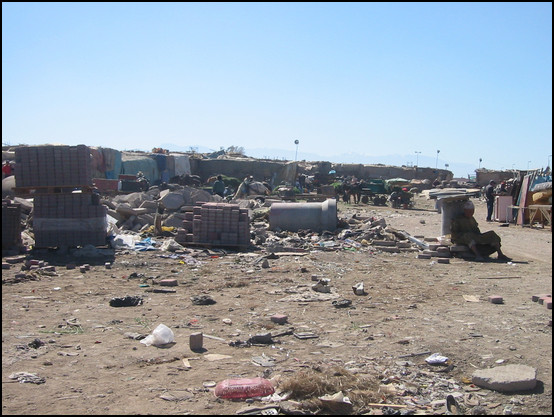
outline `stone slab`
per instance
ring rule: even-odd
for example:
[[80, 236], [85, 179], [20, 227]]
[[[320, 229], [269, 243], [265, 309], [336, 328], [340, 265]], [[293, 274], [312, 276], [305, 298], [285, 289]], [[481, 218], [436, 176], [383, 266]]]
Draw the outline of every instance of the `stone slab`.
[[515, 365], [509, 365], [487, 369], [478, 370], [473, 373], [472, 378], [472, 383], [480, 387], [502, 392], [506, 392], [525, 391], [534, 389], [537, 383], [536, 375], [537, 371], [535, 368], [525, 365], [513, 364]]

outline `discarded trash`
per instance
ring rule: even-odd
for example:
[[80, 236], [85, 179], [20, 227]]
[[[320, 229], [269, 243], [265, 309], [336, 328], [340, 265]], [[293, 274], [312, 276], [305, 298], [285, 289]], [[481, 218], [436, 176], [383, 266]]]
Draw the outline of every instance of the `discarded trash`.
[[262, 356], [256, 356], [252, 357], [252, 363], [253, 363], [260, 366], [267, 367], [271, 367], [275, 365], [275, 359], [268, 357], [264, 354], [260, 355]]
[[264, 378], [257, 377], [255, 378], [247, 378], [229, 379], [219, 382], [216, 386], [214, 392], [216, 397], [226, 399], [244, 399], [256, 397], [264, 397], [273, 394], [275, 390], [271, 382]]
[[191, 350], [194, 351], [201, 351], [203, 348], [203, 334], [200, 332], [196, 332], [189, 335], [189, 345]]
[[318, 338], [319, 336], [311, 332], [301, 332], [297, 333], [293, 333], [294, 336], [299, 339], [303, 339]]
[[331, 303], [337, 308], [343, 308], [348, 307], [353, 303], [351, 302], [353, 301], [344, 299], [345, 300], [336, 300]]
[[448, 395], [446, 399], [446, 406], [449, 413], [456, 415], [462, 414], [460, 407], [457, 402], [453, 395]]
[[174, 342], [174, 333], [170, 328], [163, 324], [159, 324], [154, 330], [151, 335], [148, 336], [139, 342], [148, 346], [152, 345], [157, 346], [165, 345]]
[[341, 391], [331, 395], [326, 395], [319, 397], [323, 404], [332, 411], [338, 413], [345, 414], [349, 414], [353, 407], [353, 405], [349, 398], [347, 397]]
[[361, 283], [358, 283], [353, 286], [352, 287], [354, 294], [359, 295], [365, 295], [364, 286], [363, 282], [359, 282]]
[[26, 372], [15, 372], [17, 373], [13, 373], [8, 377], [11, 379], [16, 379], [21, 383], [27, 383], [42, 384], [46, 382], [46, 379], [43, 377], [39, 377], [38, 375]]
[[113, 307], [120, 307], [135, 306], [140, 305], [144, 302], [143, 301], [142, 297], [138, 296], [127, 296], [123, 297], [119, 297], [113, 298], [109, 301], [109, 305]]
[[275, 343], [273, 342], [271, 333], [264, 333], [260, 334], [257, 334], [249, 338], [247, 342], [251, 344], [270, 344]]
[[434, 365], [445, 364], [448, 360], [448, 358], [444, 356], [441, 356], [440, 353], [434, 353], [425, 359], [425, 361], [429, 364]]
[[190, 297], [192, 301], [193, 304], [198, 305], [209, 305], [217, 303], [210, 296], [206, 295], [201, 295], [203, 296], [194, 296]]
[[329, 285], [330, 280], [328, 279], [320, 279], [316, 284], [312, 285], [312, 290], [323, 293], [330, 293], [331, 289]]

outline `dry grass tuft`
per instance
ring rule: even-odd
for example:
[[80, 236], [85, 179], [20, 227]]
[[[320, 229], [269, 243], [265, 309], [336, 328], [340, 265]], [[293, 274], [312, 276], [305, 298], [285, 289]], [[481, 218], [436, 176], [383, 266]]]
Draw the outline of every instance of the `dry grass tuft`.
[[[329, 405], [318, 399], [318, 397], [335, 394], [341, 390], [345, 396], [348, 396], [353, 405], [351, 412], [355, 414], [364, 409], [364, 404], [379, 401], [381, 397], [378, 393], [379, 382], [377, 378], [371, 379], [366, 377], [361, 378], [353, 374], [344, 368], [339, 366], [332, 366], [325, 369], [317, 368], [298, 372], [291, 377], [282, 381], [279, 385], [281, 391], [291, 393], [291, 399], [302, 401], [304, 407], [314, 412], [337, 412], [337, 409], [329, 409]], [[346, 413], [347, 408], [342, 408], [339, 413]]]

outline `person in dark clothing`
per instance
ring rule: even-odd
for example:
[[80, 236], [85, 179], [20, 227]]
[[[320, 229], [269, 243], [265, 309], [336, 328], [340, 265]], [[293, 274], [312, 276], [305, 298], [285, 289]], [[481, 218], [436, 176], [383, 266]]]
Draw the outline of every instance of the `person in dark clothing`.
[[222, 175], [218, 175], [217, 178], [212, 187], [212, 190], [213, 194], [216, 194], [222, 197], [224, 197], [225, 189], [225, 184], [222, 178]]
[[486, 221], [488, 222], [492, 221], [492, 217], [494, 204], [495, 195], [494, 191], [496, 183], [494, 180], [490, 180], [489, 184], [485, 187], [485, 195], [487, 206], [487, 214]]
[[498, 254], [498, 260], [508, 261], [512, 260], [501, 251], [501, 239], [493, 230], [481, 233], [477, 222], [473, 216], [475, 210], [472, 201], [467, 201], [463, 207], [464, 213], [453, 219], [451, 225], [451, 240], [454, 244], [461, 245], [467, 245], [475, 255], [475, 261], [484, 261], [484, 257], [495, 252]]

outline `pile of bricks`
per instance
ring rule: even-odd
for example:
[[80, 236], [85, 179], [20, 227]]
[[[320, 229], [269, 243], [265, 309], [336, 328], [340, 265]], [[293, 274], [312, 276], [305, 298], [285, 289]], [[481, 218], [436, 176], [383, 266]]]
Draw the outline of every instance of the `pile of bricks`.
[[69, 146], [47, 145], [39, 146], [17, 147], [15, 153], [15, 178], [17, 187], [42, 187], [47, 186], [51, 187], [70, 186], [90, 186], [92, 182], [91, 157], [89, 148], [85, 145]]
[[[21, 147], [16, 149], [16, 163], [15, 178], [17, 187], [38, 189], [34, 194], [33, 229], [36, 247], [84, 246], [88, 244], [96, 246], [105, 245], [107, 229], [106, 207], [100, 204], [99, 196], [85, 190], [92, 185], [90, 149], [85, 145], [69, 146], [44, 145], [44, 146]], [[57, 187], [81, 188], [83, 192], [59, 192]]]
[[186, 212], [183, 224], [183, 230], [179, 230], [176, 241], [184, 243], [190, 243], [226, 246], [247, 246], [250, 242], [250, 225], [248, 213], [248, 209], [244, 208], [240, 208], [238, 204], [218, 203], [204, 203], [193, 206], [193, 212]]
[[21, 239], [21, 208], [20, 204], [14, 203], [9, 200], [2, 200], [2, 249], [11, 249], [20, 247], [22, 242]]
[[100, 204], [99, 195], [90, 193], [54, 193], [52, 194], [37, 194], [34, 199], [34, 214], [33, 227], [36, 247], [77, 246], [82, 246], [88, 244], [95, 246], [106, 245], [106, 236], [107, 222], [106, 218], [107, 208]]

